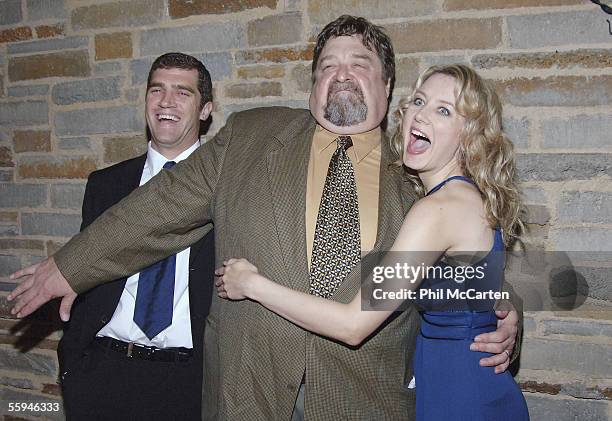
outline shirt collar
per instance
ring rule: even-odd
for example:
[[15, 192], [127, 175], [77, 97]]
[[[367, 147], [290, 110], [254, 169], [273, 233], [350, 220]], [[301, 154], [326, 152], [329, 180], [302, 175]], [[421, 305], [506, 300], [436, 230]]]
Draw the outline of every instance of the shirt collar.
[[[379, 126], [371, 130], [363, 133], [349, 135], [353, 142], [353, 147], [348, 149], [347, 153], [353, 152], [356, 162], [360, 162], [362, 160], [374, 149], [380, 144], [381, 138], [381, 130]], [[335, 149], [336, 144], [336, 140], [339, 135], [331, 132], [317, 124], [316, 127], [313, 141], [316, 153], [320, 153], [332, 145]]]
[[[160, 172], [164, 164], [170, 160], [165, 157], [157, 151], [152, 147], [151, 141], [148, 141], [147, 156], [145, 164], [145, 170], [149, 171], [151, 176], [153, 176]], [[185, 159], [194, 151], [200, 146], [200, 140], [198, 139], [195, 143], [172, 160], [177, 163]]]

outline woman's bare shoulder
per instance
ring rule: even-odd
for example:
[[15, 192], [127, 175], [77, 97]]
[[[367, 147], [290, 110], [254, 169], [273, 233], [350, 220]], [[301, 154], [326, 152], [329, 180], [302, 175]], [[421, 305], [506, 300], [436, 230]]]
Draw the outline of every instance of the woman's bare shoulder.
[[448, 183], [448, 188], [441, 190], [437, 200], [444, 201], [444, 211], [441, 220], [445, 230], [448, 234], [449, 241], [451, 244], [449, 248], [464, 251], [485, 249], [489, 247], [491, 238], [491, 228], [487, 220], [484, 203], [483, 199], [478, 189], [473, 185], [463, 182]]

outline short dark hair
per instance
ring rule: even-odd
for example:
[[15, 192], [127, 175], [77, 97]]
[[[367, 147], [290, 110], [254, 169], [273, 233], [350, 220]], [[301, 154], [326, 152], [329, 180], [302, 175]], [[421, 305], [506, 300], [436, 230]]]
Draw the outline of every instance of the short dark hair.
[[147, 91], [150, 86], [152, 77], [155, 70], [162, 69], [170, 69], [175, 68], [187, 70], [197, 70], [198, 74], [198, 90], [201, 96], [200, 108], [203, 108], [206, 103], [213, 101], [212, 92], [212, 84], [210, 74], [202, 62], [194, 57], [180, 52], [171, 52], [159, 56], [153, 63], [149, 72], [147, 82]]
[[361, 35], [363, 45], [370, 50], [376, 52], [383, 66], [383, 78], [392, 88], [395, 80], [395, 62], [393, 48], [391, 40], [381, 27], [373, 24], [363, 17], [357, 17], [349, 15], [343, 15], [326, 25], [318, 35], [313, 57], [312, 67], [313, 79], [320, 54], [328, 40], [335, 37]]

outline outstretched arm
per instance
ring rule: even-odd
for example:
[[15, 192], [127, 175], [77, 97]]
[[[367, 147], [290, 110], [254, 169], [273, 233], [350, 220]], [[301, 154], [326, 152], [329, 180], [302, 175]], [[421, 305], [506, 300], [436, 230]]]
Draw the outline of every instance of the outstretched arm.
[[255, 267], [245, 259], [229, 259], [222, 268], [217, 269], [216, 273], [219, 278], [216, 283], [220, 297], [234, 300], [247, 298], [258, 302], [267, 308], [295, 324], [309, 331], [344, 342], [350, 345], [357, 345], [390, 315], [391, 311], [362, 312], [360, 307], [361, 303], [361, 292], [348, 304], [339, 303], [287, 288], [260, 275]]
[[13, 274], [10, 279], [22, 279], [21, 283], [7, 298], [17, 301], [12, 311], [22, 317], [27, 316], [52, 298], [64, 297], [60, 316], [66, 321], [76, 292], [81, 293], [98, 285], [133, 273], [177, 251], [185, 248], [202, 237], [209, 229], [205, 224], [211, 220], [211, 201], [232, 132], [232, 116], [225, 127], [211, 140], [199, 148], [186, 160], [181, 162], [171, 171], [164, 171], [104, 213], [83, 231], [74, 237], [52, 257], [39, 264], [33, 265]]
[[[258, 302], [283, 317], [305, 329], [352, 345], [358, 345], [376, 329], [391, 313], [392, 309], [384, 311], [361, 311], [361, 292], [348, 304], [342, 304], [284, 287], [264, 277], [257, 272], [257, 268], [244, 259], [232, 259], [216, 272], [219, 277], [216, 283], [219, 294], [222, 298], [237, 299], [248, 298]], [[433, 264], [444, 250], [448, 249], [447, 238], [443, 235], [430, 235], [438, 229], [437, 222], [441, 215], [435, 209], [423, 201], [417, 204], [406, 217], [391, 251], [414, 252], [401, 254], [415, 260], [407, 263], [416, 266]], [[408, 282], [402, 287], [415, 290], [422, 279], [418, 278], [412, 282]], [[387, 258], [382, 261], [381, 266], [392, 266], [396, 263]], [[432, 250], [443, 250], [439, 252], [416, 252], [423, 249]], [[394, 301], [395, 307], [400, 306], [401, 300]]]

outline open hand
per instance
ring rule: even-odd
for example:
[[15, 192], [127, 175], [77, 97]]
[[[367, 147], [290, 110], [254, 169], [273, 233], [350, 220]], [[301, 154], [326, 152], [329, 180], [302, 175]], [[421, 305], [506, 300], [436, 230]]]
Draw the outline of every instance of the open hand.
[[219, 297], [234, 300], [240, 300], [248, 298], [248, 287], [253, 278], [258, 272], [258, 268], [245, 259], [241, 258], [239, 259], [233, 258], [223, 262], [223, 267], [217, 269], [215, 272], [217, 279], [215, 283]]
[[62, 297], [59, 311], [60, 317], [63, 321], [68, 321], [70, 316], [70, 311], [73, 303], [77, 296], [57, 267], [52, 256], [43, 261], [25, 268], [12, 274], [9, 279], [13, 280], [22, 279], [21, 283], [8, 295], [7, 301], [17, 300], [13, 306], [11, 313], [19, 318], [27, 316], [52, 299], [58, 297]]
[[518, 331], [518, 324], [519, 318], [516, 310], [507, 311], [505, 310], [497, 310], [496, 314], [498, 318], [498, 326], [496, 331], [482, 334], [475, 337], [475, 342], [471, 344], [470, 349], [474, 351], [486, 352], [496, 354], [480, 360], [480, 366], [495, 366], [495, 373], [502, 373], [508, 368], [516, 340], [516, 336]]

